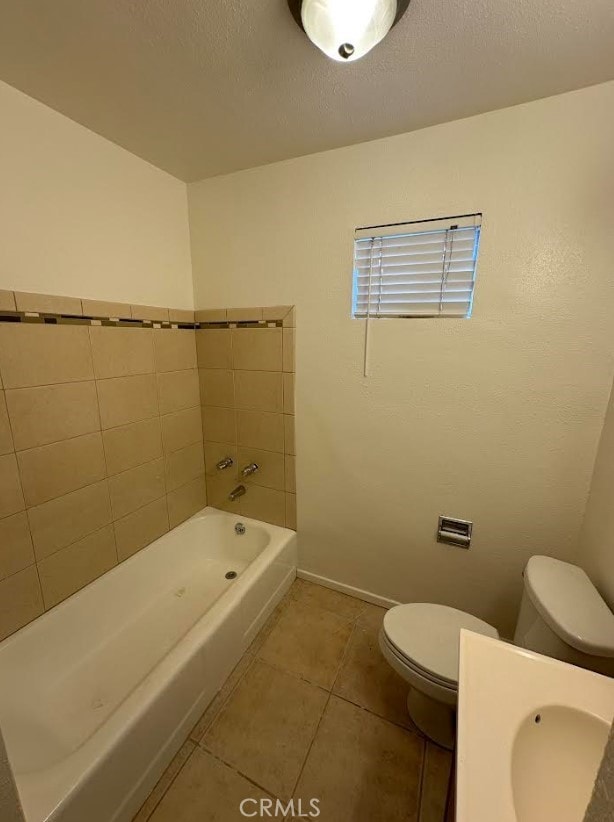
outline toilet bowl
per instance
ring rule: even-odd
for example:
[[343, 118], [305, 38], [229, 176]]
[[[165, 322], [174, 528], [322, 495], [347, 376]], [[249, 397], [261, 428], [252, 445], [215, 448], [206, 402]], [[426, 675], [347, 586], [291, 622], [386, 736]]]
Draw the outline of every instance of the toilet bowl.
[[480, 619], [451, 607], [426, 603], [413, 603], [394, 607], [386, 613], [379, 636], [380, 649], [390, 665], [409, 685], [407, 704], [409, 715], [416, 726], [427, 736], [441, 746], [450, 749], [454, 748], [458, 686], [459, 644], [460, 630], [464, 628], [490, 637], [499, 638], [496, 629]]

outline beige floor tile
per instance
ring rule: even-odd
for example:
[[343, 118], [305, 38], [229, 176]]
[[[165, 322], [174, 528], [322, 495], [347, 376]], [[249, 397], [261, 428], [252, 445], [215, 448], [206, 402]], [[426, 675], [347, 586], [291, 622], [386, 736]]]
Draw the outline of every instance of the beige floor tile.
[[188, 740], [184, 744], [180, 749], [166, 769], [152, 792], [143, 804], [140, 810], [133, 819], [133, 822], [147, 822], [175, 778], [194, 750], [194, 743]]
[[203, 739], [203, 744], [216, 755], [280, 798], [288, 798], [291, 794], [312, 741], [328, 696], [323, 690], [273, 668], [257, 660], [248, 671]]
[[[197, 747], [185, 764], [151, 817], [152, 822], [238, 822], [247, 818], [240, 813], [240, 804], [243, 799], [256, 799], [267, 798], [267, 794], [235, 771], [206, 752]], [[247, 807], [251, 811], [254, 803], [250, 803]]]
[[328, 704], [295, 793], [304, 803], [314, 796], [320, 799], [321, 822], [416, 822], [417, 817], [424, 742], [415, 735], [340, 699], [332, 696]]
[[331, 612], [348, 619], [353, 620], [363, 613], [368, 606], [364, 601], [320, 585], [312, 583], [303, 579], [297, 578], [290, 591], [290, 598], [295, 601], [320, 608]]
[[291, 601], [284, 611], [275, 627], [260, 650], [259, 657], [273, 665], [297, 675], [324, 688], [331, 688], [340, 665], [352, 630], [352, 622], [333, 613], [312, 605]]
[[373, 617], [370, 622], [355, 626], [344, 661], [334, 685], [333, 692], [391, 721], [406, 727], [413, 727], [409, 718], [406, 705], [408, 689], [407, 683], [396, 673], [384, 658], [380, 650], [378, 640], [379, 626]]
[[197, 742], [201, 742], [202, 738], [220, 712], [233, 691], [249, 668], [254, 658], [253, 652], [247, 652], [242, 657], [200, 718], [190, 733], [190, 738]]
[[419, 822], [444, 822], [448, 787], [451, 772], [452, 760], [452, 753], [437, 746], [427, 741], [420, 808]]

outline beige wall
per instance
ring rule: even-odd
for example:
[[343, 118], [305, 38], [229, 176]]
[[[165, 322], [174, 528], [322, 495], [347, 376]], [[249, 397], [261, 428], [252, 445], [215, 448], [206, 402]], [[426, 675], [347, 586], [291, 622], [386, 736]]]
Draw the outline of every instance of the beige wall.
[[[570, 559], [574, 556], [613, 370], [612, 183], [614, 176], [614, 83], [408, 134], [204, 181], [188, 187], [196, 308], [296, 303], [300, 335], [297, 342], [297, 449], [301, 456], [297, 477], [301, 565], [305, 570], [395, 599], [440, 601], [473, 611], [511, 634], [521, 591], [521, 571], [529, 555], [540, 552]], [[474, 316], [471, 320], [392, 320], [373, 323], [370, 378], [362, 378], [363, 323], [349, 319], [353, 229], [357, 226], [472, 212], [484, 212]], [[475, 520], [474, 542], [469, 552], [436, 544], [434, 534], [439, 512]]]
[[193, 298], [185, 184], [4, 83], [0, 83], [0, 221], [2, 237], [0, 244], [0, 288], [145, 304], [192, 308]]
[[0, 640], [107, 571], [206, 505], [201, 414], [194, 328], [94, 326], [83, 319], [78, 324], [0, 323]]
[[598, 450], [581, 537], [580, 561], [610, 607], [614, 609], [614, 390], [611, 396]]

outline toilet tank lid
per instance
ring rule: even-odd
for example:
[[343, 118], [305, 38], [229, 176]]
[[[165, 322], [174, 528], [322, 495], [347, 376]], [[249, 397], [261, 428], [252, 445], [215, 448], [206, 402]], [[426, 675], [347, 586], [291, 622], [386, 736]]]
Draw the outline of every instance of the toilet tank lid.
[[533, 556], [527, 564], [524, 574], [526, 590], [537, 611], [551, 629], [563, 640], [578, 651], [595, 656], [614, 657], [614, 616], [584, 571], [577, 566], [546, 556]]

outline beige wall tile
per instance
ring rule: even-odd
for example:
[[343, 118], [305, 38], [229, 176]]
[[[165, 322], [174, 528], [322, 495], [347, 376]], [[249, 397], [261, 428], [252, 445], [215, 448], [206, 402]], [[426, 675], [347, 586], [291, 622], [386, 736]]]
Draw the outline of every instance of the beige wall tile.
[[283, 319], [283, 327], [296, 327], [296, 308], [293, 306], [287, 314]]
[[14, 292], [7, 290], [0, 290], [0, 310], [5, 311], [16, 311], [16, 306]]
[[241, 479], [241, 470], [252, 463], [256, 463], [259, 467], [257, 472], [249, 476], [249, 482], [255, 484], [284, 491], [285, 486], [284, 473], [284, 454], [250, 448], [239, 447], [238, 452], [238, 471]]
[[231, 408], [234, 406], [234, 382], [233, 371], [220, 369], [206, 369], [200, 368], [199, 370], [201, 405], [216, 406]]
[[282, 328], [260, 328], [256, 329], [244, 328], [232, 331], [233, 368], [244, 370], [282, 371]]
[[89, 330], [91, 341], [94, 371], [97, 379], [152, 373], [154, 369], [153, 336], [153, 329], [147, 328], [114, 327], [108, 326], [91, 326]]
[[169, 524], [166, 495], [130, 514], [114, 523], [118, 560], [122, 561], [159, 538], [169, 530]]
[[238, 322], [261, 321], [263, 317], [263, 310], [260, 306], [253, 308], [231, 308], [227, 309], [227, 320], [230, 322]]
[[295, 378], [294, 373], [283, 373], [283, 411], [287, 414], [295, 414]]
[[14, 450], [13, 440], [11, 432], [7, 410], [5, 395], [3, 389], [0, 393], [0, 456], [11, 452]]
[[235, 390], [235, 404], [236, 408], [277, 412], [283, 412], [283, 392], [282, 373], [269, 371], [246, 371], [238, 370], [234, 372]]
[[132, 319], [147, 320], [161, 322], [169, 322], [169, 312], [167, 308], [154, 306], [132, 305], [131, 308]]
[[94, 432], [100, 429], [97, 394], [94, 380], [85, 382], [76, 382], [29, 388], [12, 389], [7, 391], [6, 398], [16, 450], [23, 450]]
[[181, 329], [165, 329], [153, 329], [156, 370], [159, 372], [176, 371], [188, 369], [193, 369], [197, 367], [196, 345], [196, 331]]
[[113, 475], [153, 460], [162, 456], [162, 442], [160, 420], [157, 416], [151, 419], [128, 425], [106, 430], [103, 432], [103, 436], [108, 476]]
[[107, 479], [85, 487], [35, 507], [28, 509], [28, 516], [36, 557], [40, 560], [98, 530], [111, 522], [111, 512]]
[[24, 495], [28, 506], [35, 506], [101, 480], [105, 477], [105, 463], [101, 434], [95, 433], [20, 452], [17, 456]]
[[284, 527], [285, 523], [285, 493], [281, 491], [248, 483], [247, 492], [242, 498], [242, 514], [248, 517]]
[[296, 454], [295, 441], [295, 418], [291, 415], [284, 415], [284, 450], [286, 454]]
[[203, 429], [204, 439], [208, 441], [227, 443], [232, 444], [236, 443], [236, 412], [232, 409], [205, 406], [202, 410], [203, 414]]
[[168, 372], [157, 375], [159, 408], [161, 415], [200, 405], [200, 394], [198, 374], [198, 369], [193, 369]]
[[185, 323], [195, 323], [195, 313], [193, 310], [181, 309], [175, 309], [171, 308], [169, 311], [169, 318], [170, 322]]
[[285, 490], [289, 492], [296, 493], [295, 466], [295, 455], [285, 454]]
[[195, 320], [198, 322], [222, 322], [226, 321], [227, 315], [226, 309], [197, 309], [195, 312]]
[[203, 508], [207, 503], [204, 475], [193, 480], [187, 484], [169, 493], [167, 498], [169, 515], [169, 523], [171, 528], [173, 528], [193, 515]]
[[27, 387], [66, 382], [91, 380], [93, 376], [88, 330], [87, 326], [61, 325], [48, 325], [40, 323], [2, 323], [0, 327], [0, 367], [5, 388]]
[[153, 374], [114, 378], [103, 380], [97, 382], [101, 422], [103, 429], [114, 427], [152, 418], [158, 415], [158, 408], [156, 376]]
[[109, 486], [112, 510], [114, 521], [163, 496], [165, 492], [164, 469], [164, 459], [161, 458], [109, 478]]
[[295, 332], [294, 328], [284, 328], [283, 329], [283, 372], [295, 372]]
[[78, 298], [20, 292], [15, 292], [15, 299], [18, 311], [27, 312], [62, 314], [76, 315], [80, 316], [82, 312], [81, 300]]
[[222, 476], [207, 476], [207, 501], [209, 505], [218, 509], [238, 514], [242, 512], [242, 501], [245, 497], [240, 497], [233, 502], [229, 501], [228, 497], [230, 493], [239, 483], [237, 479], [227, 475], [224, 471]]
[[297, 531], [297, 513], [296, 494], [290, 493], [285, 493], [286, 517], [286, 527]]
[[[215, 477], [222, 476], [231, 478], [235, 481], [238, 475], [238, 463], [237, 450], [236, 446], [232, 445], [214, 442], [206, 442], [204, 447], [205, 453], [205, 463], [206, 475]], [[217, 469], [217, 463], [230, 456], [233, 461], [233, 465], [223, 470]]]
[[34, 563], [34, 554], [26, 512], [21, 512], [0, 520], [0, 580], [20, 571]]
[[161, 417], [162, 437], [165, 453], [169, 454], [182, 448], [202, 441], [202, 415], [200, 406], [183, 410]]
[[36, 567], [33, 565], [28, 568], [0, 581], [0, 639], [4, 638], [40, 615], [43, 611], [43, 601]]
[[232, 348], [231, 350], [232, 332], [228, 329], [201, 329], [196, 332], [197, 356], [199, 368], [218, 368], [227, 369], [232, 368]]
[[24, 510], [25, 505], [18, 470], [16, 458], [14, 454], [0, 456], [0, 517], [8, 516], [18, 512]]
[[291, 310], [292, 307], [287, 305], [283, 305], [281, 306], [270, 306], [262, 308], [263, 314], [263, 319], [269, 321], [276, 321], [283, 320]]
[[113, 527], [109, 525], [45, 559], [38, 564], [41, 587], [46, 608], [51, 608], [97, 578], [117, 564], [117, 557]]
[[240, 446], [256, 448], [283, 453], [284, 443], [283, 415], [266, 412], [241, 410], [237, 412], [237, 441]]
[[121, 318], [126, 319], [131, 318], [131, 306], [128, 304], [97, 300], [81, 299], [83, 315], [100, 318]]
[[205, 470], [203, 444], [200, 442], [174, 452], [165, 458], [166, 474], [166, 487], [168, 493], [186, 484], [190, 481], [204, 474]]

